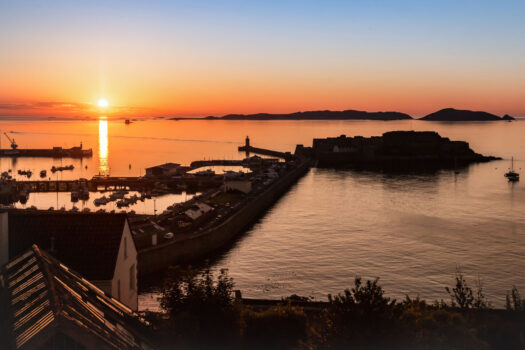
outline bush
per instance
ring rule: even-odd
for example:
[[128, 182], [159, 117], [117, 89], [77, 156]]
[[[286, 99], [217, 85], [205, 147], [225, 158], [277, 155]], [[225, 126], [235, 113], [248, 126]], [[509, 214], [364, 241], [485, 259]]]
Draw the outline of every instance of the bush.
[[233, 297], [233, 281], [228, 275], [226, 270], [221, 270], [216, 282], [208, 267], [201, 274], [196, 275], [191, 271], [186, 272], [169, 282], [164, 289], [161, 304], [170, 317], [172, 331], [176, 334], [177, 338], [184, 343], [200, 347], [229, 348], [235, 345], [239, 338], [241, 329], [239, 308], [235, 305]]
[[471, 287], [469, 287], [466, 281], [461, 272], [457, 269], [455, 277], [456, 283], [454, 288], [445, 287], [445, 289], [450, 296], [451, 300], [451, 307], [458, 307], [465, 310], [474, 308], [477, 309], [485, 309], [490, 307], [490, 304], [487, 300], [484, 294], [481, 282], [478, 278], [477, 289], [475, 294]]
[[329, 305], [325, 312], [322, 327], [318, 332], [319, 336], [319, 346], [325, 348], [381, 348], [390, 346], [392, 339], [397, 337], [398, 321], [401, 310], [396, 301], [384, 296], [384, 291], [378, 284], [378, 278], [373, 281], [368, 280], [364, 286], [360, 278], [356, 278], [354, 282], [355, 286], [351, 289], [346, 289], [343, 293], [333, 297], [329, 295]]
[[244, 344], [246, 349], [294, 349], [307, 338], [308, 326], [308, 318], [301, 308], [294, 307], [287, 303], [287, 304], [271, 307], [261, 312], [257, 312], [248, 310], [244, 313], [245, 328], [244, 337]]
[[506, 309], [509, 311], [519, 311], [517, 312], [525, 311], [525, 301], [521, 299], [520, 294], [518, 290], [514, 285], [509, 296], [508, 292], [506, 298]]

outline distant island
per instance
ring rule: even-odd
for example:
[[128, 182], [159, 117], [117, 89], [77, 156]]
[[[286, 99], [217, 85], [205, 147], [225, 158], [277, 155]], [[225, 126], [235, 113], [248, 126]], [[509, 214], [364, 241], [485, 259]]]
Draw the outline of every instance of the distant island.
[[508, 115], [502, 117], [489, 113], [481, 111], [459, 110], [452, 108], [446, 108], [428, 115], [419, 120], [434, 121], [491, 121], [514, 120], [516, 119]]
[[[326, 110], [322, 111], [309, 111], [284, 114], [256, 113], [258, 114], [229, 114], [221, 117], [211, 116], [198, 119], [215, 120], [379, 120], [383, 121], [396, 120], [402, 120], [413, 119], [410, 115], [398, 112], [370, 112], [353, 110], [335, 111]], [[175, 120], [180, 120], [185, 118], [171, 118]]]
[[[405, 113], [392, 111], [384, 112], [372, 112], [353, 110], [334, 111], [328, 110], [320, 111], [309, 111], [289, 113], [282, 113], [228, 114], [223, 116], [191, 117], [188, 118], [180, 117], [169, 118], [172, 120], [251, 120], [256, 121], [279, 120], [289, 120], [293, 121], [306, 120], [369, 120], [382, 121], [405, 120], [412, 120], [416, 119]], [[451, 122], [460, 121], [510, 121], [516, 119], [508, 115], [502, 117], [486, 112], [480, 111], [460, 110], [452, 108], [446, 108], [416, 120], [435, 121], [447, 121]]]

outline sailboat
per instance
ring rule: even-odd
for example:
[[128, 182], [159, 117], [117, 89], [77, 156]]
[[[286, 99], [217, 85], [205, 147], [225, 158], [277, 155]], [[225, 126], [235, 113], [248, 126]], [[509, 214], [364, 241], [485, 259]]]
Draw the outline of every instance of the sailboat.
[[510, 169], [507, 173], [506, 172], [504, 176], [508, 178], [508, 180], [513, 182], [515, 181], [519, 181], [519, 173], [515, 172], [513, 166], [513, 158], [512, 156], [511, 163], [511, 167]]

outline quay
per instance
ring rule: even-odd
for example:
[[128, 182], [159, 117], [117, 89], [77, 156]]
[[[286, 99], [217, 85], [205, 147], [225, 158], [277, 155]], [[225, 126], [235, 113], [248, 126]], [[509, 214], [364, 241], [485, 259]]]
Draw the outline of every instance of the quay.
[[[131, 224], [132, 232], [138, 252], [138, 275], [143, 276], [161, 271], [172, 265], [190, 263], [203, 258], [225, 245], [241, 234], [257, 220], [310, 169], [310, 160], [305, 158], [298, 158], [282, 163], [275, 163], [256, 174], [252, 175], [252, 180], [244, 180], [249, 183], [250, 190], [229, 192], [225, 188], [222, 192], [212, 190], [185, 203], [176, 205], [167, 213], [163, 213], [155, 218], [151, 218], [143, 223], [136, 222]], [[277, 169], [273, 174], [271, 169]]]
[[190, 164], [190, 168], [192, 169], [196, 169], [201, 167], [214, 166], [243, 166], [245, 163], [241, 160], [201, 160], [199, 161], [194, 161]]
[[77, 158], [92, 157], [93, 154], [92, 149], [82, 149], [83, 146], [66, 149], [59, 147], [54, 147], [51, 149], [20, 149], [16, 148], [12, 149], [0, 149], [0, 157], [9, 157], [13, 158], [20, 157], [35, 157], [64, 158]]
[[23, 181], [16, 181], [15, 183], [17, 190], [27, 189], [31, 192], [70, 192], [81, 187], [86, 187], [91, 191], [97, 191], [101, 189], [105, 190], [114, 189], [140, 190], [152, 188], [154, 187], [154, 181], [150, 179], [135, 177], [94, 177], [90, 180], [85, 179], [75, 180], [45, 180]]

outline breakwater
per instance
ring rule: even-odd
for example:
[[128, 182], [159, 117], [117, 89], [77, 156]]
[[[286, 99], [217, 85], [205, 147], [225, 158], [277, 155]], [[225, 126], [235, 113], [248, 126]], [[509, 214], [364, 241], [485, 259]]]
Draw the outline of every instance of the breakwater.
[[138, 251], [138, 275], [145, 275], [160, 271], [172, 265], [188, 263], [203, 257], [224, 245], [242, 232], [259, 218], [301, 177], [310, 169], [310, 160], [302, 160], [297, 166], [285, 174], [248, 202], [224, 221], [217, 225], [201, 232], [196, 232], [175, 238], [170, 242], [147, 248]]
[[76, 147], [68, 149], [64, 149], [60, 147], [55, 147], [51, 149], [0, 149], [0, 157], [34, 157], [63, 158], [67, 157], [72, 158], [77, 158], [92, 157], [93, 154], [92, 149], [83, 149]]

